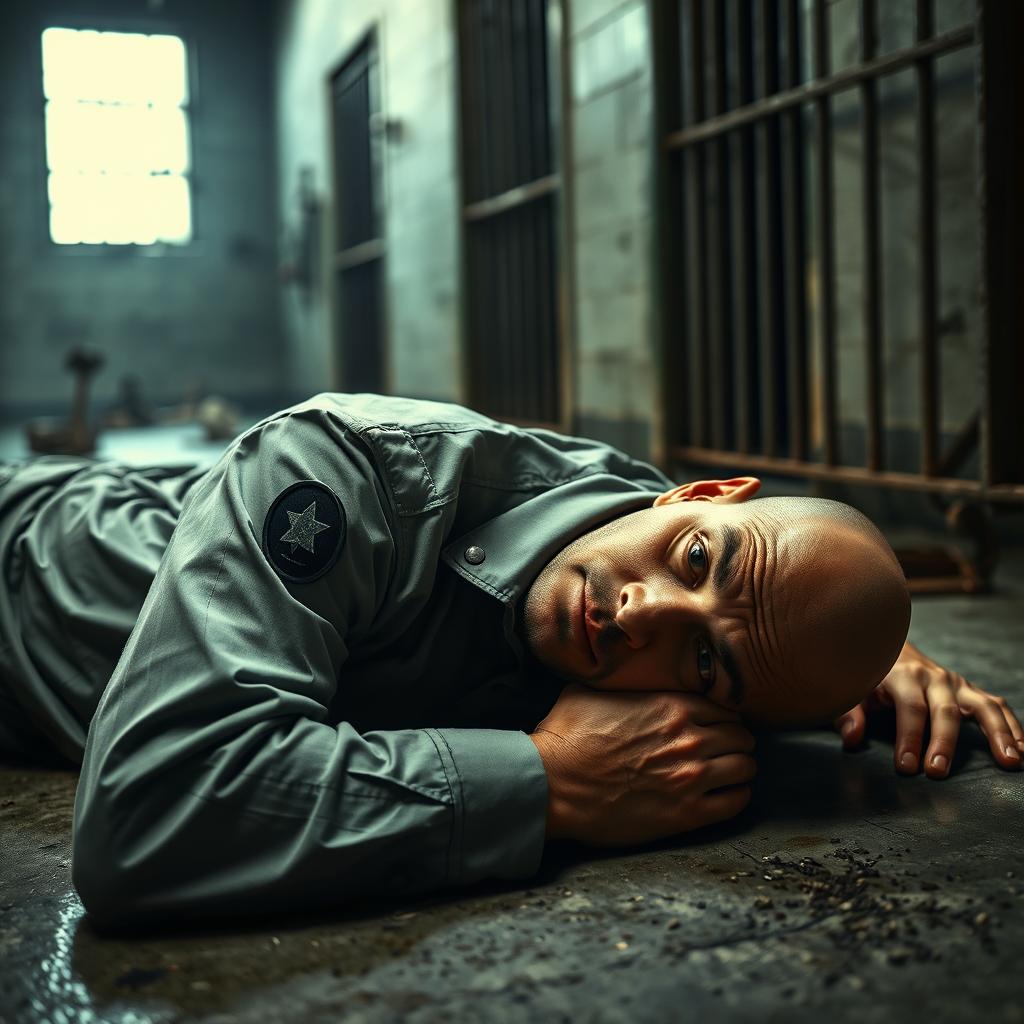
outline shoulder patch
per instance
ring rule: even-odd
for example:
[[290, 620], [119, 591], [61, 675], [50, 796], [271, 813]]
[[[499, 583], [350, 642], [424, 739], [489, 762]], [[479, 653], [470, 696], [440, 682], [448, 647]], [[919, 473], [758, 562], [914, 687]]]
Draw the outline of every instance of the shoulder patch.
[[314, 581], [331, 569], [338, 559], [345, 542], [347, 523], [344, 508], [335, 493], [319, 481], [305, 480], [290, 485], [274, 499], [264, 520], [262, 545], [264, 553], [279, 576], [288, 582], [305, 583]]

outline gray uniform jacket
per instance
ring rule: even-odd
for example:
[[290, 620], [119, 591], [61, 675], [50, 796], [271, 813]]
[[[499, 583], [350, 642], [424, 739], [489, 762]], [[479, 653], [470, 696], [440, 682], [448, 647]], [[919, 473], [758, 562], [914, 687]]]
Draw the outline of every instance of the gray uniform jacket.
[[[515, 632], [519, 601], [543, 565], [574, 537], [616, 516], [645, 507], [671, 483], [658, 470], [597, 442], [505, 425], [457, 406], [380, 397], [323, 394], [265, 419], [238, 438], [211, 469], [138, 468], [79, 460], [31, 463], [0, 487], [0, 533], [5, 579], [0, 609], [0, 674], [7, 699], [70, 759], [84, 755], [74, 814], [73, 880], [88, 910], [101, 924], [336, 906], [373, 893], [407, 894], [493, 877], [526, 878], [537, 870], [544, 841], [548, 781], [538, 754], [525, 732], [546, 712], [558, 690], [523, 650]], [[60, 487], [31, 487], [31, 476], [60, 476]]]

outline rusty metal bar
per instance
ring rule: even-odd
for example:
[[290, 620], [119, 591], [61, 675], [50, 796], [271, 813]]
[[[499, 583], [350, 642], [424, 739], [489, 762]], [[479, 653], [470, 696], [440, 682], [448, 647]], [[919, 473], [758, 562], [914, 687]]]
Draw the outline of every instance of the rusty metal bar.
[[[697, 291], [696, 302], [698, 327], [696, 331], [694, 361], [697, 385], [695, 392], [695, 438], [699, 444], [707, 444], [711, 436], [710, 425], [711, 374], [709, 346], [709, 333], [713, 326], [712, 315], [713, 306], [709, 300], [709, 229], [707, 211], [707, 152], [705, 147], [699, 147], [693, 155], [695, 188], [692, 198], [695, 205], [698, 255], [696, 270]], [[693, 51], [690, 65], [692, 86], [691, 91], [694, 120], [701, 120], [706, 113], [703, 0], [690, 0], [690, 38]]]
[[[727, 428], [731, 412], [732, 361], [730, 357], [730, 279], [728, 238], [729, 208], [728, 139], [723, 135], [707, 145], [707, 154], [711, 180], [711, 194], [714, 198], [714, 222], [707, 239], [710, 318], [707, 343], [710, 354], [711, 384], [709, 394], [712, 445], [718, 448], [730, 447], [731, 430]], [[712, 70], [712, 83], [709, 113], [713, 116], [726, 112], [725, 30], [723, 5], [717, 0], [711, 0], [708, 20], [710, 65]]]
[[897, 72], [913, 65], [923, 57], [936, 56], [972, 45], [975, 41], [975, 31], [972, 25], [935, 36], [927, 43], [914, 45], [836, 73], [825, 79], [812, 81], [794, 89], [767, 95], [760, 100], [743, 108], [671, 133], [664, 141], [664, 148], [671, 150], [703, 142], [744, 125], [764, 120], [791, 108], [852, 88], [868, 80]]
[[[925, 476], [935, 475], [938, 445], [939, 413], [939, 368], [937, 352], [937, 277], [935, 149], [934, 86], [934, 58], [926, 57], [917, 62], [916, 71], [918, 108], [917, 113], [920, 187], [919, 194], [920, 325], [921, 359], [920, 363], [921, 471]], [[933, 0], [917, 0], [916, 33], [918, 42], [926, 41], [933, 33]]]
[[[883, 416], [884, 400], [882, 370], [882, 291], [880, 221], [881, 217], [880, 198], [879, 134], [877, 110], [877, 81], [865, 78], [860, 84], [863, 143], [862, 147], [864, 264], [864, 295], [863, 322], [865, 337], [865, 359], [866, 381], [865, 393], [867, 468], [880, 471], [883, 464]], [[876, 0], [861, 0], [860, 50], [862, 63], [873, 59], [877, 38]]]
[[1024, 483], [1024, 428], [1022, 424], [1022, 399], [1024, 391], [1024, 353], [1022, 349], [1022, 283], [1024, 279], [1024, 246], [1020, 243], [1024, 221], [1024, 199], [1021, 192], [1024, 170], [1024, 68], [1019, 49], [1024, 27], [1024, 4], [978, 0], [977, 12], [981, 54], [979, 65], [979, 165], [981, 169], [982, 307], [984, 327], [982, 363], [982, 478], [991, 497], [997, 484]]
[[[804, 195], [802, 107], [793, 107], [786, 114], [787, 136], [783, 151], [784, 184], [783, 193], [785, 231], [784, 235], [786, 324], [789, 428], [788, 433], [788, 453], [791, 458], [806, 459], [807, 452], [807, 316], [804, 273], [806, 262]], [[792, 89], [800, 85], [799, 0], [787, 0], [785, 10], [786, 58], [786, 85]]]
[[335, 268], [339, 270], [346, 270], [382, 258], [385, 252], [385, 243], [383, 239], [377, 238], [372, 238], [358, 244], [351, 246], [336, 253], [334, 259]]
[[515, 117], [515, 184], [532, 181], [530, 142], [531, 133], [530, 76], [528, 44], [528, 3], [518, 3], [511, 5], [513, 11], [510, 44], [513, 68]]
[[[730, 204], [737, 213], [732, 222], [731, 246], [735, 272], [735, 298], [733, 312], [736, 395], [734, 418], [737, 450], [744, 452], [751, 450], [753, 438], [751, 429], [754, 373], [756, 364], [754, 348], [755, 341], [756, 273], [755, 247], [752, 235], [752, 197], [754, 189], [754, 143], [752, 126], [739, 129], [733, 141], [738, 155], [731, 160], [736, 191], [735, 199], [730, 193]], [[752, 10], [748, 0], [732, 0], [732, 19], [736, 29], [737, 91], [734, 106], [740, 106], [751, 101], [753, 96]]]
[[536, 181], [514, 187], [500, 194], [468, 204], [464, 207], [463, 216], [468, 221], [476, 221], [499, 215], [557, 190], [559, 186], [559, 176], [554, 173]]
[[[825, 465], [832, 466], [838, 463], [836, 379], [836, 332], [834, 208], [834, 183], [831, 102], [829, 95], [825, 94], [816, 98], [817, 157], [816, 221], [818, 232], [818, 297], [822, 354], [820, 379], [823, 452]], [[828, 18], [825, 0], [815, 0], [814, 12], [815, 56], [815, 78], [826, 79], [830, 64]]]
[[[778, 367], [781, 342], [780, 338], [777, 277], [777, 261], [780, 250], [777, 200], [779, 179], [779, 127], [777, 117], [757, 124], [758, 162], [760, 170], [758, 200], [758, 235], [761, 271], [759, 282], [759, 334], [761, 341], [761, 379], [762, 447], [766, 455], [775, 456], [778, 451]], [[778, 54], [774, 29], [777, 24], [777, 0], [761, 0], [759, 32], [761, 44], [761, 61], [758, 71], [761, 98], [771, 96], [779, 86]]]
[[736, 453], [696, 447], [676, 446], [671, 453], [678, 462], [785, 476], [794, 476], [817, 480], [890, 487], [898, 489], [953, 495], [959, 494], [983, 497], [985, 501], [1016, 502], [1024, 500], [1024, 484], [1008, 483], [989, 486], [977, 481], [934, 477], [924, 478], [918, 474], [889, 471], [874, 471], [860, 467], [830, 467], [817, 463], [747, 454], [740, 457]]

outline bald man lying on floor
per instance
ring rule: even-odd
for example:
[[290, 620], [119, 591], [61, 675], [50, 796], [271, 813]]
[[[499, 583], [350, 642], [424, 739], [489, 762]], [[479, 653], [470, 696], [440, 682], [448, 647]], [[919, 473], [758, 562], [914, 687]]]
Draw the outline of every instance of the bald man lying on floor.
[[674, 485], [656, 469], [597, 442], [508, 426], [453, 405], [324, 393], [264, 420], [237, 439], [213, 467], [143, 467], [56, 457], [0, 468], [0, 722], [2, 746], [26, 754], [50, 747], [82, 767], [74, 815], [73, 879], [87, 909], [100, 923], [123, 924], [336, 905], [367, 894], [420, 892], [488, 877], [527, 878], [537, 870], [546, 837], [622, 846], [693, 829], [734, 816], [746, 805], [755, 768], [750, 726], [843, 724], [847, 745], [858, 743], [872, 701], [897, 709], [897, 770], [915, 772], [922, 757], [932, 779], [946, 776], [962, 714], [976, 718], [1000, 767], [1019, 769], [1024, 733], [1007, 705], [905, 646], [911, 607], [899, 565], [882, 537], [858, 512], [836, 503], [801, 499], [753, 499], [759, 483], [751, 478]]

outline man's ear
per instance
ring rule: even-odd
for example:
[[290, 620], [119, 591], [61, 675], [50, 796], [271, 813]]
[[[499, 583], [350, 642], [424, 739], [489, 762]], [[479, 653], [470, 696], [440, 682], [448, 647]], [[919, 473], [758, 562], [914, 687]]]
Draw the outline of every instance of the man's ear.
[[741, 477], [728, 480], [714, 480], [696, 481], [679, 485], [659, 495], [653, 504], [659, 506], [684, 501], [710, 501], [718, 503], [738, 503], [749, 499], [760, 489], [761, 483], [759, 479], [751, 477]]

